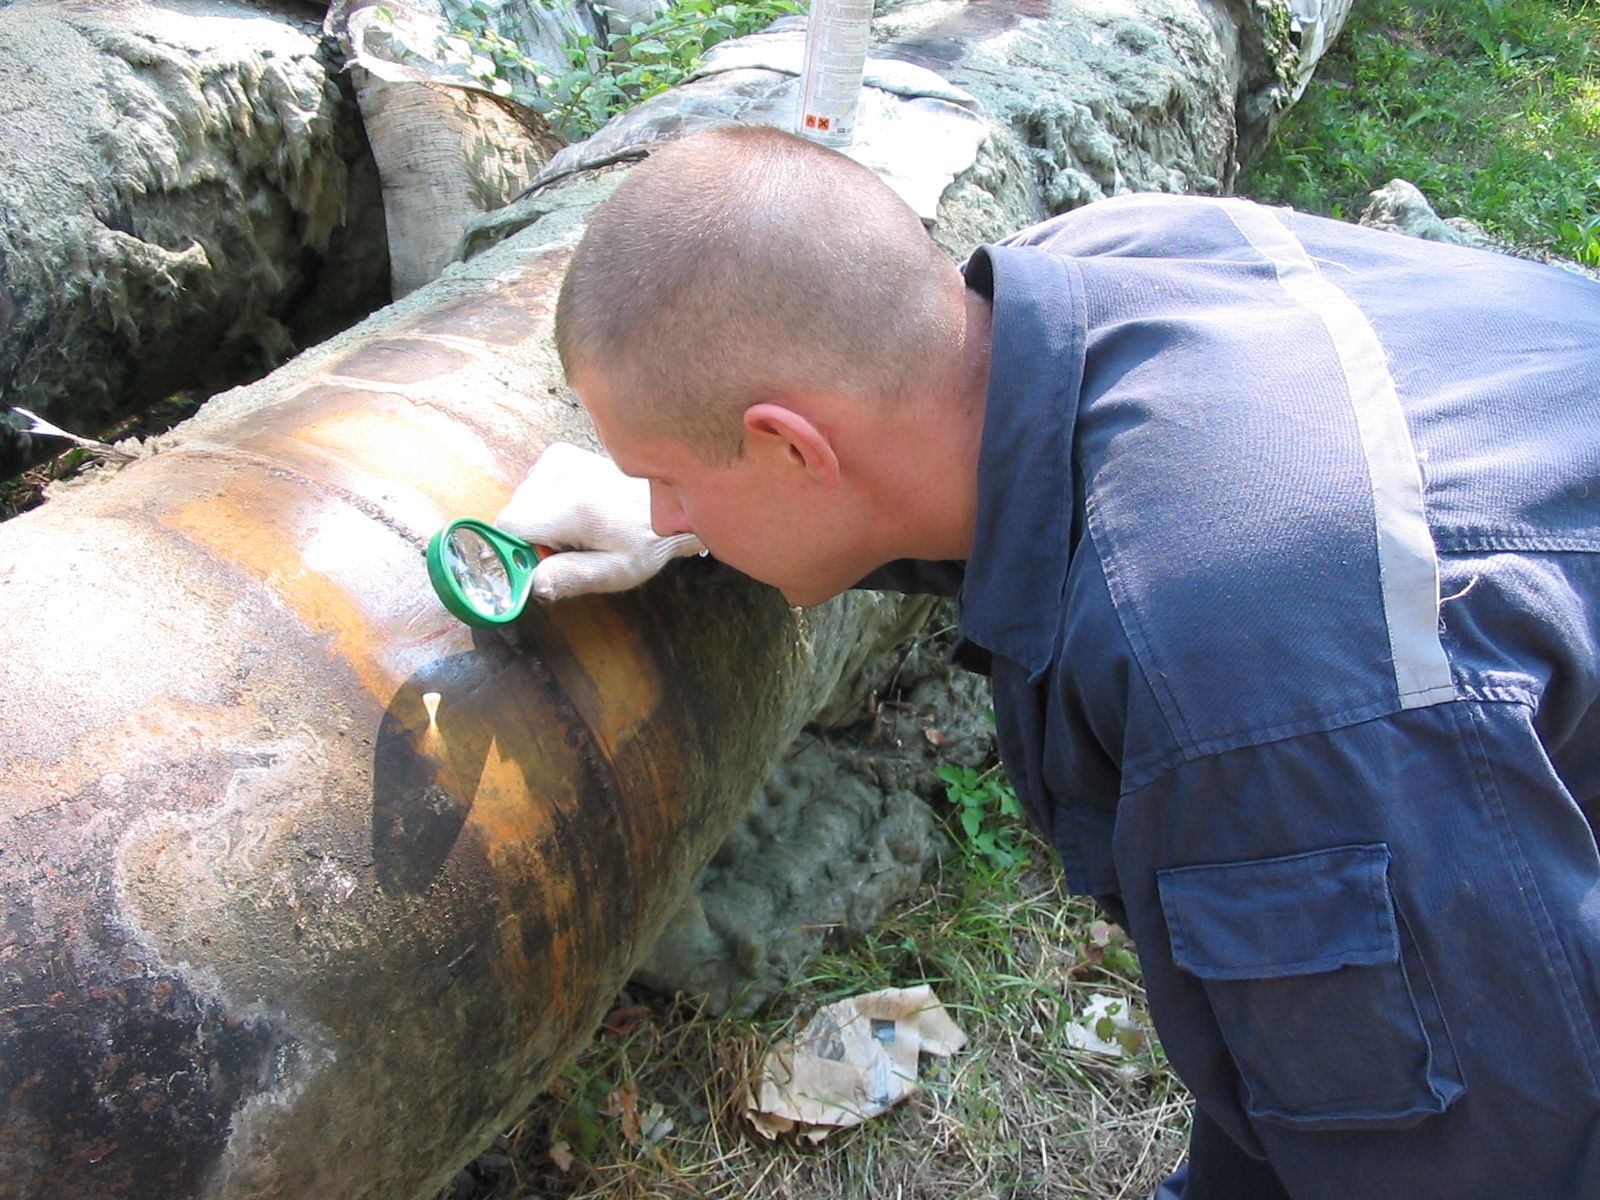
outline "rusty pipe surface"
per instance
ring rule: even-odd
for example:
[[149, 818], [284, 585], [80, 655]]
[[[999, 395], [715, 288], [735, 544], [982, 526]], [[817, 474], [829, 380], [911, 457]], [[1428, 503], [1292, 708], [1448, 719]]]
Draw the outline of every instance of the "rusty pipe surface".
[[524, 1107], [582, 1041], [766, 771], [830, 691], [875, 602], [856, 601], [799, 613], [756, 584], [664, 579], [634, 594], [565, 603], [529, 614], [509, 639], [456, 624], [432, 596], [421, 555], [429, 533], [455, 514], [494, 515], [536, 452], [551, 439], [591, 439], [548, 346], [551, 311], [567, 250], [521, 237], [253, 385], [218, 398], [149, 457], [0, 527], [0, 720], [6, 733], [0, 815], [0, 1196], [180, 1197], [427, 1197]]

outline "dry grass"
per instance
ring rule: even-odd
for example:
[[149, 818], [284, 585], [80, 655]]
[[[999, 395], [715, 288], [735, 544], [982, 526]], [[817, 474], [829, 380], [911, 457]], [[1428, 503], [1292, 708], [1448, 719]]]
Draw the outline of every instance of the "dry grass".
[[[1131, 946], [1084, 901], [1063, 894], [1057, 873], [1045, 865], [998, 871], [954, 853], [923, 896], [862, 943], [831, 953], [756, 1019], [710, 1018], [685, 1006], [624, 996], [604, 1031], [488, 1156], [443, 1194], [453, 1200], [642, 1200], [676, 1196], [729, 1200], [949, 1200], [984, 1197], [1108, 1200], [1146, 1196], [1183, 1155], [1189, 1100], [1149, 1040], [1123, 1060], [1074, 1048], [1067, 1035], [1093, 992], [1125, 996], [1141, 1019], [1145, 1011]], [[857, 991], [929, 982], [971, 1039], [967, 1051], [931, 1070], [921, 1091], [892, 1112], [817, 1145], [761, 1139], [744, 1121], [741, 1106], [763, 1050], [822, 1003]], [[1033, 846], [1035, 863], [1049, 862], [1046, 850]]]

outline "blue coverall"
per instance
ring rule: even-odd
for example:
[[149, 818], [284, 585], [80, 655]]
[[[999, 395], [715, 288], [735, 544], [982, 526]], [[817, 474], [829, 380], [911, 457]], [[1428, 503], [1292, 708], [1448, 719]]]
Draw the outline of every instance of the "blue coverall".
[[1578, 1200], [1600, 1197], [1600, 714], [1600, 285], [1555, 268], [1230, 200], [1139, 195], [1095, 203], [974, 253], [967, 284], [993, 297], [993, 337], [975, 543], [960, 586], [960, 657], [991, 671], [1001, 757], [1029, 812], [1059, 851], [1072, 889], [1096, 895], [1125, 923], [1140, 951], [1152, 1015], [1172, 1065], [1232, 1143], [1269, 1161], [1294, 1200]]

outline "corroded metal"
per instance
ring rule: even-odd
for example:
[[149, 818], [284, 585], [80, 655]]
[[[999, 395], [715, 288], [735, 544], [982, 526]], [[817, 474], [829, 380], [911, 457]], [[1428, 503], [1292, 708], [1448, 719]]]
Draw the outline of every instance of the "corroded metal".
[[0, 527], [0, 716], [7, 734], [0, 792], [0, 1196], [405, 1198], [427, 1194], [521, 1108], [583, 1039], [767, 768], [825, 697], [861, 627], [859, 604], [800, 615], [756, 585], [663, 580], [639, 593], [541, 608], [505, 637], [456, 624], [431, 595], [421, 556], [427, 535], [452, 515], [494, 515], [534, 454], [550, 439], [588, 436], [550, 360], [547, 323], [565, 252], [505, 248], [254, 386], [221, 398], [150, 458]]

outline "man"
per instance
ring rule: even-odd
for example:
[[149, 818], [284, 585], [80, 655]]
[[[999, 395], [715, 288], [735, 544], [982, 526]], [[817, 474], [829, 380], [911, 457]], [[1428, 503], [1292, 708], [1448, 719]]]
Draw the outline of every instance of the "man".
[[547, 451], [501, 520], [517, 533], [575, 549], [539, 568], [544, 597], [636, 584], [672, 555], [700, 549], [810, 605], [862, 581], [960, 590], [960, 658], [992, 674], [1001, 756], [1030, 813], [1061, 854], [1068, 882], [1122, 919], [1140, 948], [1152, 1013], [1169, 1057], [1199, 1102], [1190, 1160], [1161, 1195], [1310, 1200], [1568, 1200], [1600, 1194], [1600, 868], [1593, 828], [1600, 791], [1600, 287], [1555, 269], [1227, 200], [1135, 196], [1100, 202], [978, 250], [958, 274], [889, 191], [849, 159], [771, 130], [731, 127], [669, 145], [633, 172], [594, 219], [572, 262], [556, 314], [562, 362], [616, 465], [565, 446]]

